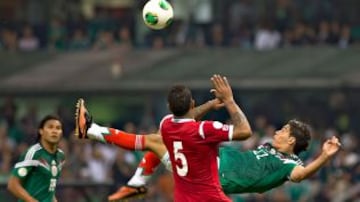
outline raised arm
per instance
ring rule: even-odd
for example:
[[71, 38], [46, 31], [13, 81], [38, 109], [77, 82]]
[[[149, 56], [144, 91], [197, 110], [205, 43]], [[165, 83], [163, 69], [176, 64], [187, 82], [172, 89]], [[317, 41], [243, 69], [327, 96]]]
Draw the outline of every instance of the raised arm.
[[339, 149], [341, 145], [338, 139], [334, 135], [333, 137], [327, 140], [323, 145], [321, 154], [313, 161], [305, 167], [301, 166], [296, 166], [291, 173], [290, 179], [294, 182], [299, 182], [310, 177], [311, 176], [316, 172], [334, 155]]
[[202, 117], [206, 115], [206, 113], [207, 113], [212, 110], [216, 110], [224, 106], [224, 103], [220, 100], [217, 98], [214, 99], [209, 101], [201, 105], [200, 105], [193, 109], [194, 116], [197, 121], [200, 120], [201, 120]]
[[32, 197], [22, 186], [19, 178], [15, 176], [11, 176], [8, 182], [8, 187], [7, 187], [10, 192], [19, 199], [21, 199], [25, 201], [26, 202], [37, 202], [37, 200]]
[[216, 97], [223, 102], [231, 118], [232, 124], [234, 125], [233, 136], [233, 140], [244, 140], [250, 137], [252, 133], [252, 131], [249, 123], [244, 113], [243, 112], [234, 100], [232, 90], [226, 77], [223, 77], [219, 75], [214, 75], [211, 79], [212, 82], [214, 87], [212, 90]]

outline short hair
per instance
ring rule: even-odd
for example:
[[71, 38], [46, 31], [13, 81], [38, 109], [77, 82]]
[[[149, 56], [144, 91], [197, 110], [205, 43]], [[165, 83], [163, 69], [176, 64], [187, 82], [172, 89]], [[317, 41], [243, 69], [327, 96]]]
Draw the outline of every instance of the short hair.
[[39, 132], [40, 129], [44, 128], [45, 125], [48, 121], [53, 120], [57, 120], [61, 123], [62, 122], [59, 116], [50, 114], [51, 115], [46, 115], [40, 122], [38, 126], [37, 134], [37, 138], [36, 141], [39, 142], [41, 138], [41, 136]]
[[190, 110], [190, 106], [192, 99], [192, 94], [189, 88], [183, 85], [174, 85], [170, 90], [168, 94], [167, 100], [168, 102], [170, 111], [172, 112], [174, 116], [184, 116]]
[[297, 155], [303, 151], [306, 151], [310, 143], [311, 137], [310, 132], [311, 134], [311, 130], [309, 125], [297, 120], [293, 119], [294, 120], [290, 120], [288, 123], [290, 127], [290, 135], [294, 137], [295, 137], [296, 141], [293, 152]]

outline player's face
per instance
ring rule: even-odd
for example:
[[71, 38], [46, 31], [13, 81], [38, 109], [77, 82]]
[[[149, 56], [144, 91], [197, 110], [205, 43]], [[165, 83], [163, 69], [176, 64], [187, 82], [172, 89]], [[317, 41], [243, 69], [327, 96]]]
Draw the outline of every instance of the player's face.
[[272, 144], [275, 148], [284, 150], [285, 149], [289, 147], [289, 144], [291, 144], [293, 137], [290, 136], [290, 125], [286, 124], [286, 125], [281, 128], [281, 129], [276, 131], [274, 136], [273, 138], [273, 142]]
[[58, 120], [48, 120], [44, 125], [44, 127], [39, 130], [41, 137], [44, 141], [49, 143], [52, 144], [57, 144], [59, 143], [62, 136], [62, 126], [60, 121]]

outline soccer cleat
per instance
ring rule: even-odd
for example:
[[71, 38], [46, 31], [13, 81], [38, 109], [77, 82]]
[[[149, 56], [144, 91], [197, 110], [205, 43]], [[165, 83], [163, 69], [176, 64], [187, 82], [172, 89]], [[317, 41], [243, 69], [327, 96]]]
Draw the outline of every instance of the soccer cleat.
[[80, 98], [77, 102], [76, 106], [75, 119], [75, 127], [76, 125], [75, 132], [75, 136], [76, 136], [81, 139], [87, 138], [87, 131], [89, 127], [90, 127], [92, 122], [92, 118], [90, 114], [88, 112], [85, 106], [85, 102], [84, 100]]
[[126, 201], [130, 199], [141, 198], [145, 197], [144, 196], [147, 192], [147, 188], [144, 186], [137, 187], [126, 185], [121, 187], [117, 190], [117, 191], [109, 196], [108, 197], [108, 201], [111, 202], [119, 202]]

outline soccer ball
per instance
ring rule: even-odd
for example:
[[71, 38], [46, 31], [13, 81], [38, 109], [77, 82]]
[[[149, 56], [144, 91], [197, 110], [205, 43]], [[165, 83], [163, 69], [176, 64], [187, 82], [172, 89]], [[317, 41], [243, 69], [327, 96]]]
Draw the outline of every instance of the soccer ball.
[[173, 17], [173, 9], [169, 2], [165, 0], [149, 0], [145, 5], [143, 9], [143, 18], [144, 22], [149, 28], [157, 30], [162, 29], [166, 27], [172, 23]]

